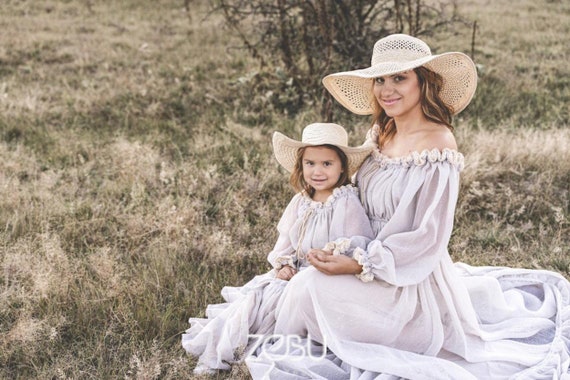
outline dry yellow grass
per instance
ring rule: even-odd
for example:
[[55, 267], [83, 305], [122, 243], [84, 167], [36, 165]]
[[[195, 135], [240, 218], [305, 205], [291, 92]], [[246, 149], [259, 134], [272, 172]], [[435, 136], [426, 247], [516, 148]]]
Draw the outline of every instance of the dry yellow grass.
[[[0, 378], [14, 379], [191, 378], [193, 359], [187, 357], [178, 343], [188, 317], [202, 314], [206, 304], [220, 301], [219, 290], [224, 285], [238, 285], [268, 268], [264, 260], [276, 236], [275, 225], [292, 192], [271, 154], [270, 134], [275, 128], [292, 134], [318, 118], [318, 111], [310, 107], [292, 118], [273, 111], [258, 98], [238, 99], [235, 95], [251, 95], [239, 80], [258, 70], [257, 64], [239, 50], [228, 50], [237, 42], [215, 16], [206, 19], [207, 1], [190, 1], [192, 12], [190, 19], [181, 1], [110, 1], [8, 0], [0, 5], [0, 232]], [[455, 259], [478, 265], [504, 265], [547, 268], [569, 275], [570, 135], [568, 128], [568, 52], [564, 44], [569, 34], [567, 1], [474, 1], [458, 4], [465, 17], [478, 20], [479, 30], [475, 58], [484, 69], [476, 101], [457, 122], [457, 138], [467, 158], [451, 251]], [[439, 51], [448, 49], [469, 51], [470, 31], [467, 26], [450, 39], [447, 31], [430, 38]], [[352, 133], [351, 142], [357, 144], [368, 126], [365, 119], [338, 112]], [[248, 378], [242, 366], [213, 378]], [[245, 107], [250, 101], [262, 106], [259, 112]]]

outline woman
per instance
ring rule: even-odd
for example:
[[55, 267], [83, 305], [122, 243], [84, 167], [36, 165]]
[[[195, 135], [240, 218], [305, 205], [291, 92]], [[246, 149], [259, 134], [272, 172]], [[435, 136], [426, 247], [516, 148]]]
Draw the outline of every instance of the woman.
[[[451, 235], [463, 159], [452, 133], [451, 118], [467, 106], [476, 89], [476, 72], [473, 62], [462, 53], [431, 54], [429, 47], [419, 39], [402, 34], [385, 37], [375, 44], [370, 68], [328, 75], [323, 81], [326, 88], [345, 107], [358, 114], [373, 114], [373, 125], [367, 138], [378, 146], [361, 167], [356, 177], [361, 199], [371, 221], [376, 238], [363, 250], [355, 249], [354, 258], [333, 255], [316, 248], [308, 252], [312, 267], [292, 278], [282, 295], [276, 313], [275, 343], [263, 346], [246, 361], [254, 377], [280, 378], [375, 379], [557, 379], [569, 377], [570, 307], [570, 283], [554, 272], [506, 268], [476, 267], [453, 263], [446, 249]], [[308, 337], [292, 346], [282, 343], [291, 336]], [[309, 339], [320, 344], [309, 349]]]

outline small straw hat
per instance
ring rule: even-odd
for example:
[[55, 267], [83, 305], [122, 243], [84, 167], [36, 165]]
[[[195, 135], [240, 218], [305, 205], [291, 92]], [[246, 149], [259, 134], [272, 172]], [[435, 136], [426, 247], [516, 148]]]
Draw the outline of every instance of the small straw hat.
[[406, 71], [423, 66], [441, 75], [443, 79], [443, 86], [440, 93], [442, 100], [451, 107], [454, 115], [462, 111], [470, 102], [474, 94], [477, 84], [477, 75], [476, 68], [472, 60], [465, 54], [458, 52], [450, 52], [432, 56], [429, 46], [420, 39], [403, 34], [395, 34], [378, 40], [374, 46], [370, 68], [331, 74], [323, 78], [323, 84], [339, 103], [354, 113], [362, 115], [372, 114], [374, 101], [373, 88], [373, 79], [379, 77]]
[[348, 147], [348, 136], [346, 131], [342, 126], [332, 123], [314, 123], [305, 127], [302, 133], [302, 140], [298, 141], [290, 138], [279, 132], [273, 133], [273, 143], [274, 153], [277, 160], [288, 172], [292, 172], [294, 168], [297, 158], [297, 152], [299, 148], [309, 146], [318, 146], [327, 144], [336, 146], [342, 150], [348, 158], [349, 176], [356, 172], [362, 163], [369, 155], [376, 145], [367, 143], [358, 147]]

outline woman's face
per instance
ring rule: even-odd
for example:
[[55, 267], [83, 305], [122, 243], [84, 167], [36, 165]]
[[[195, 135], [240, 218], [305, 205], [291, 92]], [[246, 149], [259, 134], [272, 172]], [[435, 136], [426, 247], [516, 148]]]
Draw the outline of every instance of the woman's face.
[[375, 78], [373, 92], [376, 99], [380, 106], [386, 113], [390, 117], [397, 118], [401, 118], [414, 113], [421, 109], [420, 100], [420, 87], [417, 75], [414, 70], [409, 70], [401, 73]]
[[340, 158], [336, 151], [324, 146], [316, 146], [314, 147], [306, 147], [304, 151], [302, 159], [303, 177], [306, 183], [315, 189], [315, 193], [313, 199], [317, 201], [325, 201], [332, 193], [342, 173], [342, 163]]

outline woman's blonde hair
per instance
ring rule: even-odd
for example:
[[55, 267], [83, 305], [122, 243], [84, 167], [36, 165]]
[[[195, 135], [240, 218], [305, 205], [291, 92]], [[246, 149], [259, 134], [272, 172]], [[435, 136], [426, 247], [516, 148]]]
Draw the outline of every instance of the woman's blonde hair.
[[[290, 176], [290, 183], [297, 192], [304, 192], [312, 198], [315, 193], [315, 189], [305, 182], [303, 175], [303, 156], [307, 147], [300, 147], [297, 152], [295, 164]], [[348, 159], [345, 153], [341, 149], [334, 145], [325, 144], [327, 145], [319, 145], [331, 149], [336, 152], [341, 162], [341, 168], [342, 166], [341, 174], [334, 188], [352, 183], [349, 176], [349, 173]]]
[[[432, 71], [425, 67], [421, 66], [413, 69], [417, 76], [420, 88], [420, 100], [422, 111], [427, 119], [436, 123], [444, 125], [452, 131], [453, 131], [452, 121], [453, 109], [442, 100], [440, 94], [443, 83], [443, 79], [441, 75]], [[372, 124], [378, 124], [380, 128], [379, 144], [380, 148], [396, 134], [396, 128], [393, 118], [389, 117], [380, 106], [375, 98], [373, 106], [373, 120]]]

